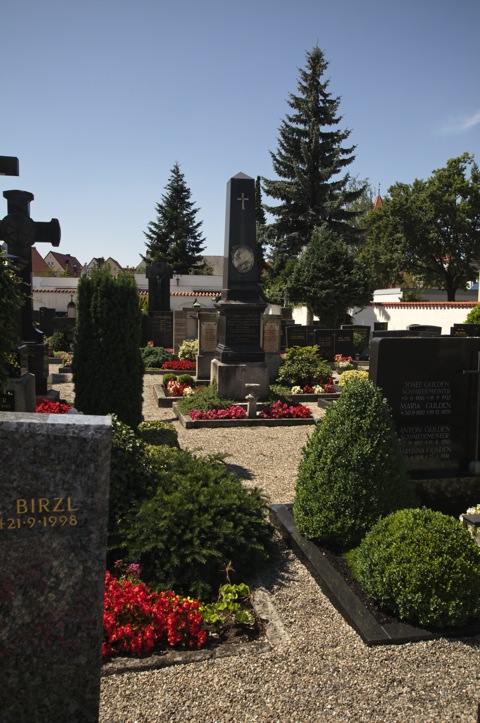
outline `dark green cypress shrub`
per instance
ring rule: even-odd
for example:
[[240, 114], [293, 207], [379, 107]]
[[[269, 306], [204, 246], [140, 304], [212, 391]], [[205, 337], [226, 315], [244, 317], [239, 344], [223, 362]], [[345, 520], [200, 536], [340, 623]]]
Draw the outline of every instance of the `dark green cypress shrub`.
[[415, 505], [416, 501], [401, 452], [388, 406], [379, 389], [369, 380], [352, 379], [342, 392], [337, 402], [327, 410], [324, 419], [318, 424], [304, 449], [297, 476], [294, 505], [294, 516], [299, 531], [305, 536], [322, 544], [340, 549], [347, 549], [357, 545], [378, 518], [398, 509]]
[[355, 553], [355, 573], [365, 590], [381, 608], [402, 620], [417, 625], [436, 628], [445, 628], [462, 626], [480, 617], [480, 550], [470, 535], [455, 518], [425, 508], [400, 510], [378, 521], [367, 534]]
[[143, 366], [140, 349], [141, 313], [138, 303], [135, 279], [126, 273], [114, 277], [104, 268], [94, 271], [91, 278], [81, 277], [78, 287], [78, 304], [77, 331], [74, 345], [73, 376], [75, 387], [75, 403], [78, 409], [87, 414], [115, 414], [129, 426], [136, 428], [142, 418]]
[[125, 551], [122, 558], [140, 563], [144, 581], [158, 589], [168, 589], [206, 599], [218, 591], [219, 585], [225, 582], [225, 567], [231, 563], [233, 570], [230, 574], [231, 582], [240, 582], [253, 575], [267, 560], [273, 530], [266, 520], [266, 500], [257, 488], [246, 488], [234, 474], [228, 472], [224, 464], [214, 457], [197, 457], [190, 452], [166, 447], [149, 447], [150, 462], [156, 471], [156, 488], [152, 495], [134, 508], [128, 518], [122, 521], [121, 532]]

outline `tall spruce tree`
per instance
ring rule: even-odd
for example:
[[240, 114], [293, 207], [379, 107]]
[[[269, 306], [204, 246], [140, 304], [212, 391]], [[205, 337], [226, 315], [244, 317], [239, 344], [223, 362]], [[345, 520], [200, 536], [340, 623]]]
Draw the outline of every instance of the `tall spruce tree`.
[[170, 178], [161, 201], [156, 204], [157, 220], [149, 223], [145, 233], [147, 251], [143, 259], [148, 263], [157, 260], [167, 262], [176, 274], [188, 274], [194, 268], [197, 273], [202, 270], [204, 265], [202, 256], [205, 246], [205, 241], [201, 233], [202, 221], [196, 221], [196, 215], [198, 211], [191, 200], [191, 192], [186, 184], [184, 175], [180, 170], [179, 164], [175, 163], [172, 169]]
[[277, 153], [271, 152], [273, 168], [280, 180], [263, 180], [263, 190], [270, 197], [281, 202], [275, 206], [265, 205], [266, 210], [274, 216], [274, 238], [272, 242], [272, 257], [278, 271], [309, 242], [315, 228], [326, 224], [348, 242], [355, 239], [356, 233], [353, 222], [358, 213], [351, 206], [364, 191], [363, 187], [353, 190], [349, 185], [350, 176], [342, 171], [353, 162], [355, 146], [343, 147], [344, 142], [349, 138], [350, 130], [340, 130], [338, 126], [343, 117], [338, 114], [340, 98], [332, 98], [328, 90], [329, 80], [323, 79], [328, 64], [321, 49], [317, 45], [306, 57], [306, 68], [299, 70], [298, 95], [290, 94], [288, 103], [292, 111], [280, 124]]

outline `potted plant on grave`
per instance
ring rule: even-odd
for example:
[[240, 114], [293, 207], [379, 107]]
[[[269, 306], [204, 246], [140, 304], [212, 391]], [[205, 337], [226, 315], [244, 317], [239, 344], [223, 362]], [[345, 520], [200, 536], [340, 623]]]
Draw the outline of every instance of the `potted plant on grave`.
[[341, 354], [337, 354], [334, 358], [334, 364], [335, 368], [339, 374], [341, 374], [346, 371], [353, 370], [354, 366], [351, 356], [342, 356]]

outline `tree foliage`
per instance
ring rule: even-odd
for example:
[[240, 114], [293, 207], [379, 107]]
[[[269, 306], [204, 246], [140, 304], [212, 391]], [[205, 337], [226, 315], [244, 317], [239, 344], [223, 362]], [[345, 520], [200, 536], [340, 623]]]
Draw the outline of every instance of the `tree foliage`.
[[147, 252], [142, 258], [149, 263], [156, 260], [164, 261], [170, 265], [176, 274], [187, 274], [194, 268], [198, 274], [203, 268], [202, 254], [205, 247], [204, 239], [201, 233], [202, 222], [195, 219], [198, 212], [191, 200], [191, 192], [186, 184], [184, 175], [181, 171], [178, 163], [174, 163], [170, 178], [161, 201], [156, 206], [157, 217], [155, 221], [150, 222], [145, 233]]
[[78, 285], [78, 297], [77, 322], [73, 363], [73, 379], [75, 386], [75, 403], [78, 409], [87, 414], [116, 414], [121, 421], [135, 429], [142, 420], [143, 365], [140, 348], [141, 340], [141, 312], [138, 304], [135, 278], [123, 273], [114, 278], [107, 268], [94, 269], [91, 277], [82, 276]]
[[1, 300], [0, 309], [0, 392], [6, 388], [10, 372], [10, 364], [12, 360], [12, 352], [19, 342], [20, 330], [20, 310], [24, 302], [24, 296], [21, 292], [19, 280], [13, 268], [6, 261], [3, 253], [0, 253], [0, 296]]
[[354, 306], [364, 306], [371, 302], [374, 288], [373, 280], [366, 267], [356, 259], [353, 249], [345, 243], [341, 236], [325, 226], [315, 231], [309, 244], [299, 259], [288, 285], [289, 300], [295, 303], [305, 303], [320, 320], [322, 326], [336, 328], [345, 323], [348, 309]]
[[297, 255], [309, 241], [315, 228], [326, 223], [347, 240], [355, 238], [356, 231], [352, 224], [357, 214], [356, 209], [348, 208], [361, 194], [364, 189], [349, 190], [349, 173], [342, 174], [347, 166], [353, 162], [355, 146], [343, 146], [350, 134], [350, 130], [340, 130], [338, 126], [342, 118], [338, 113], [341, 98], [333, 98], [328, 90], [329, 80], [323, 79], [328, 65], [321, 50], [318, 46], [306, 55], [306, 68], [299, 70], [298, 95], [290, 94], [288, 104], [292, 110], [282, 122], [279, 129], [278, 149], [276, 153], [271, 152], [272, 163], [279, 180], [263, 180], [263, 189], [268, 196], [279, 201], [278, 205], [265, 207], [274, 217], [273, 259], [283, 265], [293, 255]]
[[430, 178], [425, 181], [416, 179], [413, 184], [397, 183], [391, 186], [381, 208], [372, 210], [369, 216], [368, 241], [362, 254], [374, 270], [378, 281], [383, 280], [384, 287], [391, 281], [398, 282], [402, 271], [409, 272], [424, 285], [446, 289], [448, 301], [454, 301], [457, 288], [465, 288], [467, 281], [477, 278], [480, 261], [480, 171], [472, 155], [466, 153], [459, 157], [448, 160], [445, 167], [435, 170]]

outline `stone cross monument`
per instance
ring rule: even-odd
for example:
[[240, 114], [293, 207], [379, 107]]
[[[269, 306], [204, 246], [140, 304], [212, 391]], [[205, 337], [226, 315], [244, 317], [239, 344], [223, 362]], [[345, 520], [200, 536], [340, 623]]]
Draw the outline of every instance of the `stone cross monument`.
[[226, 222], [222, 299], [215, 305], [219, 312], [218, 341], [211, 367], [211, 379], [217, 382], [219, 395], [243, 401], [247, 393], [245, 384], [259, 384], [259, 398], [268, 396], [269, 386], [267, 365], [261, 343], [261, 323], [266, 304], [258, 282], [259, 272], [257, 256], [255, 204], [255, 179], [240, 173], [229, 180], [227, 187]]
[[29, 192], [16, 190], [3, 191], [3, 195], [7, 200], [7, 214], [0, 223], [0, 240], [6, 241], [8, 254], [15, 261], [17, 274], [22, 282], [22, 291], [25, 297], [25, 301], [22, 307], [19, 334], [20, 340], [28, 345], [29, 369], [35, 375], [36, 383], [36, 394], [47, 394], [48, 364], [48, 359], [42, 333], [33, 325], [32, 304], [32, 246], [38, 242], [47, 242], [56, 247], [60, 245], [60, 226], [57, 219], [53, 219], [49, 222], [36, 222], [30, 218], [30, 202], [34, 199], [34, 195]]

